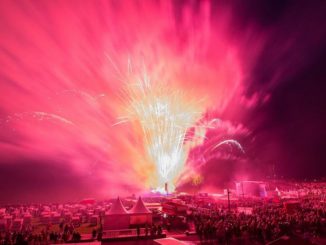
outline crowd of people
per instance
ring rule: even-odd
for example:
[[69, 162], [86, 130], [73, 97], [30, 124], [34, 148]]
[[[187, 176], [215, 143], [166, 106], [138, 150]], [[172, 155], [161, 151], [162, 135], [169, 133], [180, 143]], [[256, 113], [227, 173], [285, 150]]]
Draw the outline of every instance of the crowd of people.
[[289, 235], [298, 231], [304, 234], [308, 232], [313, 235], [321, 235], [323, 231], [322, 228], [322, 219], [325, 218], [325, 211], [305, 209], [301, 209], [291, 215], [285, 213], [285, 211], [280, 208], [272, 207], [262, 207], [254, 210], [253, 214], [235, 213], [229, 213], [226, 211], [215, 211], [210, 214], [212, 215], [194, 214], [194, 220], [197, 233], [201, 240], [212, 239], [216, 239], [220, 241], [225, 241], [229, 244], [232, 238], [241, 239], [241, 238], [257, 240], [263, 243], [266, 241], [271, 241], [285, 234]]
[[[59, 231], [52, 231], [48, 225], [45, 229], [40, 232], [36, 232], [31, 229], [25, 229], [17, 232], [15, 231], [8, 231], [0, 233], [0, 244], [8, 245], [13, 244], [43, 244], [60, 243], [73, 242], [77, 242], [81, 241], [81, 234], [75, 229], [74, 225], [70, 223], [66, 223], [62, 222], [59, 226]], [[101, 229], [94, 229], [93, 234], [93, 239], [101, 239]]]
[[232, 240], [246, 240], [253, 241], [264, 244], [269, 241], [275, 240], [283, 235], [297, 235], [303, 237], [303, 239], [311, 239], [318, 236], [325, 236], [325, 230], [326, 206], [321, 196], [316, 197], [297, 199], [299, 205], [291, 209], [287, 209], [284, 203], [269, 203], [259, 202], [255, 200], [246, 200], [238, 201], [238, 205], [245, 205], [251, 208], [251, 213], [246, 213], [240, 212], [235, 209], [228, 210], [225, 206], [222, 207], [217, 204], [210, 207], [209, 212], [205, 208], [205, 212], [199, 211], [202, 209], [197, 209], [190, 215], [189, 219], [193, 221], [195, 225], [196, 232], [201, 240], [217, 240], [222, 243], [230, 244]]

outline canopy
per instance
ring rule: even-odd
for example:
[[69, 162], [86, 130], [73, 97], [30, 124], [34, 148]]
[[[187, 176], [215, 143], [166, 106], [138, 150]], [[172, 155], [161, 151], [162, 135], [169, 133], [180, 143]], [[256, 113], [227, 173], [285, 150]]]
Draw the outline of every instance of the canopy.
[[117, 199], [112, 205], [110, 209], [106, 214], [109, 215], [126, 214], [128, 214], [127, 210], [126, 210], [121, 201], [119, 197]]
[[133, 214], [148, 214], [152, 212], [145, 206], [145, 205], [140, 196], [136, 204], [131, 208], [129, 212]]

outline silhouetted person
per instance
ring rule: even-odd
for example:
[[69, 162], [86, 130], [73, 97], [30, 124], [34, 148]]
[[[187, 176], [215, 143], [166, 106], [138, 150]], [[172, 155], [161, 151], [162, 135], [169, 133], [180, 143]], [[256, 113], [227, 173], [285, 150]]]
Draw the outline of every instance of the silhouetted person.
[[98, 231], [97, 240], [100, 241], [102, 240], [103, 233], [101, 229]]
[[146, 223], [145, 230], [145, 235], [147, 238], [149, 230], [148, 229], [148, 225]]
[[137, 238], [141, 237], [140, 236], [140, 229], [139, 224], [136, 229], [137, 234]]
[[97, 233], [96, 229], [93, 229], [92, 234], [92, 238], [95, 239], [97, 234]]
[[160, 236], [162, 235], [162, 228], [159, 224], [157, 230], [157, 235]]

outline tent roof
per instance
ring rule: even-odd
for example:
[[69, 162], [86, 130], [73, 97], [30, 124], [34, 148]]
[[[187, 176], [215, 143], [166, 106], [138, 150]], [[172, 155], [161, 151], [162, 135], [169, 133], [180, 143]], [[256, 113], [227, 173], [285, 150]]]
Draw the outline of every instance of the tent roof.
[[112, 205], [110, 209], [106, 214], [110, 215], [121, 214], [128, 214], [127, 210], [125, 208], [122, 203], [120, 198], [118, 197], [117, 199]]
[[144, 214], [151, 213], [151, 212], [145, 205], [140, 196], [136, 204], [131, 208], [129, 212], [131, 213]]

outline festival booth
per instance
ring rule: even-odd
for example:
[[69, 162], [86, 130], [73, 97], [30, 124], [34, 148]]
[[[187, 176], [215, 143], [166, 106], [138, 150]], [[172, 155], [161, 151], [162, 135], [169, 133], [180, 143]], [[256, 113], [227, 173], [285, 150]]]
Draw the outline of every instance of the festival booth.
[[82, 219], [83, 215], [83, 214], [79, 212], [77, 213], [76, 214], [75, 212], [74, 217], [79, 217], [80, 221], [82, 222], [83, 217]]
[[109, 211], [105, 213], [103, 224], [103, 229], [106, 230], [112, 230], [127, 229], [129, 228], [130, 220], [130, 216], [129, 214], [123, 205], [119, 197], [118, 197], [116, 201], [114, 202]]
[[43, 212], [47, 212], [47, 213], [51, 211], [51, 208], [48, 206], [43, 206]]
[[162, 211], [162, 204], [160, 203], [146, 203], [146, 207], [151, 211], [154, 212], [152, 211], [157, 212]]
[[61, 220], [61, 215], [59, 213], [55, 212], [53, 212], [52, 215], [52, 222], [50, 223], [55, 224], [59, 224]]
[[85, 217], [86, 219], [86, 224], [88, 221], [89, 223], [91, 218], [94, 214], [95, 215], [93, 210], [88, 210], [88, 211]]
[[40, 222], [43, 224], [47, 224], [51, 222], [51, 216], [50, 212], [42, 212], [40, 218]]
[[102, 216], [100, 217], [104, 216], [107, 209], [103, 208], [101, 210], [100, 208], [99, 215], [100, 216]]
[[14, 219], [12, 225], [12, 231], [16, 231], [17, 232], [21, 231], [23, 222], [23, 219], [22, 219], [16, 218], [18, 219]]
[[266, 186], [266, 184], [260, 181], [242, 181], [236, 183], [236, 192], [239, 197], [258, 197], [263, 198], [267, 197]]
[[178, 216], [185, 215], [187, 214], [188, 206], [183, 204], [179, 202], [171, 201], [169, 201], [162, 204], [162, 211], [167, 214], [173, 216]]
[[26, 213], [25, 215], [24, 213], [23, 220], [23, 224], [26, 225], [30, 225], [32, 222], [32, 215], [28, 213]]
[[4, 208], [0, 208], [0, 218], [3, 218], [4, 217], [6, 213], [6, 209]]
[[15, 219], [20, 217], [20, 212], [17, 208], [16, 210], [11, 213], [11, 214], [13, 217]]
[[82, 200], [81, 199], [80, 204], [85, 205], [94, 205], [96, 201], [94, 200], [96, 199], [91, 198], [87, 198]]
[[89, 221], [91, 226], [97, 226], [97, 225], [99, 222], [99, 215], [92, 215], [91, 217], [90, 215], [90, 220]]
[[7, 222], [6, 223], [7, 227], [10, 227], [12, 223], [13, 217], [10, 215], [6, 215], [6, 217], [5, 215], [3, 219]]
[[[101, 208], [100, 207], [96, 207], [94, 210], [94, 214], [100, 214], [101, 210]], [[109, 208], [108, 207], [108, 209], [109, 209]]]
[[71, 222], [75, 227], [79, 227], [81, 223], [81, 221], [80, 217], [76, 216], [74, 216], [71, 218]]
[[64, 212], [63, 217], [64, 215], [64, 221], [66, 222], [70, 222], [72, 218], [73, 214], [70, 212]]
[[137, 225], [143, 226], [147, 224], [147, 225], [151, 225], [152, 223], [152, 213], [145, 205], [140, 196], [139, 198], [135, 205], [129, 210], [130, 218], [130, 226], [139, 226]]
[[0, 232], [3, 232], [7, 230], [7, 223], [5, 219], [1, 219], [0, 222]]

